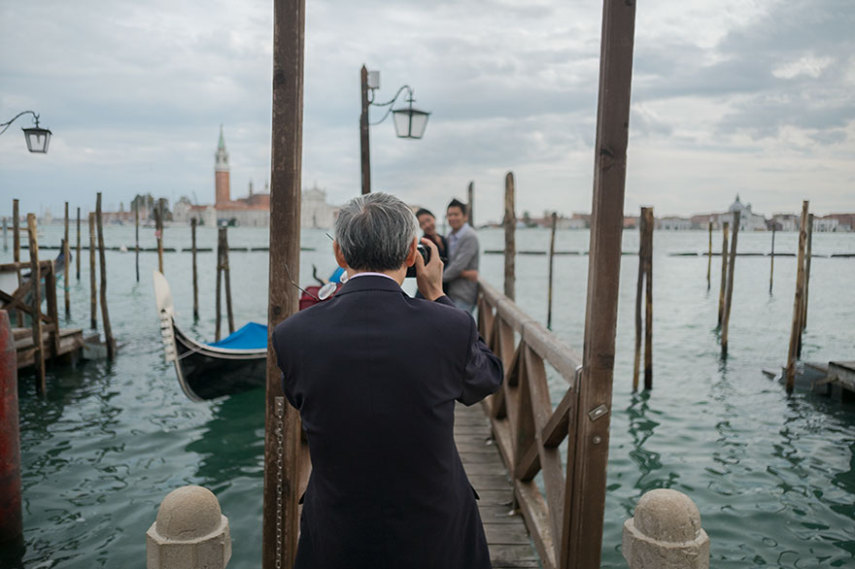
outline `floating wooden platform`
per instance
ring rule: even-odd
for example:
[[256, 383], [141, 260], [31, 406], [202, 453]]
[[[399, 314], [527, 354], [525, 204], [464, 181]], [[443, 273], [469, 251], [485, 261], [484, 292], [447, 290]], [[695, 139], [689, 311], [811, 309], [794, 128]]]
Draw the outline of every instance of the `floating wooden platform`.
[[466, 406], [456, 404], [454, 437], [464, 468], [471, 483], [480, 497], [479, 509], [484, 527], [494, 569], [531, 568], [542, 566], [526, 529], [522, 516], [512, 510], [513, 490], [507, 472], [496, 445], [492, 443], [490, 424], [481, 405]]
[[[84, 337], [82, 329], [59, 329], [59, 339], [56, 357], [68, 361], [73, 361], [81, 355], [84, 344]], [[31, 328], [13, 328], [13, 336], [15, 341], [17, 356], [17, 365], [18, 369], [34, 366], [35, 347], [33, 345], [33, 333]], [[48, 358], [52, 355], [51, 350], [50, 332], [46, 330], [43, 334], [43, 341], [45, 352]]]

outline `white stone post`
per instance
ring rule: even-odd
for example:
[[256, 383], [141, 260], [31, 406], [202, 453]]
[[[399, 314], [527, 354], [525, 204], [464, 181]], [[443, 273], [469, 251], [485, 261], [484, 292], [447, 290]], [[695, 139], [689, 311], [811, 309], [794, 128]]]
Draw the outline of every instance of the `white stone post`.
[[231, 543], [227, 516], [222, 515], [219, 503], [214, 494], [206, 488], [190, 485], [173, 490], [164, 499], [159, 508], [156, 520], [146, 533], [147, 569], [225, 569], [231, 555]]
[[702, 528], [700, 514], [694, 502], [683, 493], [668, 489], [657, 489], [644, 494], [637, 505], [634, 517], [625, 522], [623, 533], [623, 555], [631, 569], [709, 569], [710, 545], [709, 537]]

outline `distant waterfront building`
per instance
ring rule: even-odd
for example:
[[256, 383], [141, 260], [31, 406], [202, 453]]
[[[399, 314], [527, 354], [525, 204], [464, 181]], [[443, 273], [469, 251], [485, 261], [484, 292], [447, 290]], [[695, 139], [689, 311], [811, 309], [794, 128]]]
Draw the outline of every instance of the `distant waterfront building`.
[[657, 228], [663, 230], [689, 230], [695, 228], [691, 219], [673, 216], [660, 218], [658, 221]]
[[724, 222], [728, 222], [731, 227], [733, 226], [734, 214], [737, 210], [740, 214], [740, 231], [767, 231], [767, 225], [765, 217], [761, 215], [753, 213], [751, 209], [751, 204], [743, 204], [740, 199], [739, 195], [737, 194], [734, 202], [732, 203], [727, 212], [715, 215], [717, 226], [721, 227]]
[[337, 218], [340, 208], [327, 203], [327, 193], [315, 184], [312, 188], [303, 191], [301, 198], [301, 227], [306, 228], [331, 228]]

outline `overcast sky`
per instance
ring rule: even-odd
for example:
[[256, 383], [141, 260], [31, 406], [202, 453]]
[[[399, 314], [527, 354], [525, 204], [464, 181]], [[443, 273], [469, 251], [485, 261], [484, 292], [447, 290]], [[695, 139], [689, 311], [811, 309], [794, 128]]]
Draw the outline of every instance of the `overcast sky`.
[[[415, 88], [416, 106], [433, 112], [421, 141], [396, 139], [391, 119], [370, 128], [373, 190], [394, 192], [406, 201], [441, 211], [452, 196], [464, 198], [468, 181], [475, 181], [477, 221], [500, 220], [506, 171], [516, 175], [518, 213], [590, 211], [591, 202], [602, 1], [593, 0], [396, 0], [307, 0], [303, 169], [303, 189], [316, 184], [327, 191], [331, 203], [341, 203], [359, 193], [359, 70], [363, 63], [382, 74], [377, 100], [387, 100], [405, 82]], [[31, 108], [54, 133], [48, 155], [28, 154], [20, 129], [33, 121], [23, 116], [0, 138], [0, 214], [10, 214], [12, 197], [20, 197], [23, 211], [62, 213], [62, 202], [94, 209], [95, 192], [102, 191], [109, 210], [145, 191], [174, 200], [185, 194], [198, 203], [213, 202], [215, 152], [221, 123], [230, 157], [232, 197], [244, 196], [251, 179], [257, 191], [269, 180], [272, 55], [272, 1], [74, 0], [1, 0], [0, 5], [0, 122]], [[636, 213], [641, 205], [653, 205], [657, 216], [725, 210], [737, 193], [759, 213], [796, 212], [805, 198], [817, 214], [855, 210], [855, 4], [852, 0], [659, 0], [638, 2], [625, 212]]]

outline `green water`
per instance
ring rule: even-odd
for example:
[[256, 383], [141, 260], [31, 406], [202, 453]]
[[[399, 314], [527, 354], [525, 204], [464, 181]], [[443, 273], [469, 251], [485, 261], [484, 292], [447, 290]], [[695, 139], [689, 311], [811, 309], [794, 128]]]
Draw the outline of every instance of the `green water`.
[[[713, 567], [851, 567], [855, 552], [855, 408], [801, 393], [789, 398], [759, 370], [780, 366], [786, 359], [792, 310], [795, 260], [791, 257], [776, 258], [774, 295], [768, 295], [769, 259], [743, 256], [737, 260], [729, 358], [722, 362], [716, 332], [718, 261], [713, 262], [713, 291], [707, 292], [705, 258], [668, 256], [668, 252], [705, 250], [707, 235], [702, 232], [656, 233], [654, 279], [654, 391], [640, 394], [631, 393], [636, 257], [623, 257], [602, 566], [625, 567], [620, 551], [622, 525], [645, 490], [667, 487], [687, 493], [698, 505], [711, 545]], [[260, 567], [263, 452], [263, 392], [257, 391], [213, 402], [193, 404], [183, 396], [171, 368], [163, 363], [151, 283], [156, 254], [141, 254], [141, 283], [134, 281], [134, 253], [108, 252], [109, 298], [113, 328], [122, 347], [115, 363], [87, 362], [74, 369], [49, 369], [47, 397], [36, 397], [31, 375], [24, 374], [19, 381], [23, 464], [25, 545], [22, 564], [26, 569], [144, 567], [145, 535], [165, 494], [180, 485], [198, 483], [213, 490], [230, 520], [233, 545], [232, 569]], [[803, 357], [808, 360], [855, 359], [855, 295], [855, 259], [814, 258]], [[201, 339], [213, 339], [214, 254], [200, 253], [200, 323], [192, 323], [190, 254], [165, 254], [165, 269], [177, 304], [179, 324]], [[579, 349], [582, 343], [587, 256], [556, 257], [554, 330], [563, 340]], [[266, 313], [267, 254], [234, 252], [230, 258], [236, 321], [263, 320]], [[545, 323], [545, 256], [519, 256], [517, 262], [517, 299], [524, 310]], [[323, 276], [333, 270], [328, 240], [321, 231], [305, 231], [302, 244], [316, 249], [302, 253], [299, 281], [309, 282], [313, 262]], [[88, 327], [88, 273], [84, 262], [81, 282], [71, 279], [72, 326]], [[816, 234], [813, 246], [817, 254], [855, 252], [855, 235]], [[231, 229], [232, 246], [267, 245], [266, 229]], [[586, 250], [588, 235], [583, 230], [558, 232], [557, 250]], [[518, 232], [518, 249], [546, 249], [549, 234], [538, 229]], [[770, 234], [742, 234], [739, 239], [741, 251], [768, 252]], [[501, 289], [502, 256], [483, 255], [481, 272]], [[133, 227], [109, 227], [107, 245], [133, 245]], [[189, 246], [189, 228], [166, 229], [168, 246]], [[502, 249], [503, 237], [499, 231], [482, 231], [482, 249]], [[776, 250], [795, 251], [796, 234], [777, 234]], [[42, 245], [59, 244], [60, 226], [43, 228]], [[201, 228], [199, 246], [215, 246], [215, 231]], [[552, 377], [552, 396], [555, 403], [563, 393], [563, 379]], [[624, 251], [638, 250], [635, 232], [624, 235]], [[152, 229], [143, 229], [143, 246], [154, 246]], [[0, 562], [3, 568], [19, 566], [6, 556]], [[11, 259], [11, 251], [0, 254], [2, 262]]]

